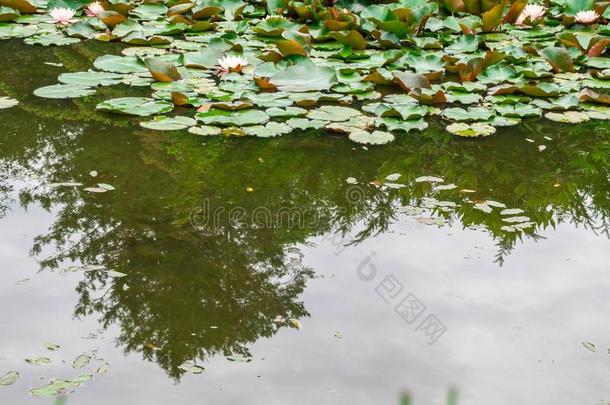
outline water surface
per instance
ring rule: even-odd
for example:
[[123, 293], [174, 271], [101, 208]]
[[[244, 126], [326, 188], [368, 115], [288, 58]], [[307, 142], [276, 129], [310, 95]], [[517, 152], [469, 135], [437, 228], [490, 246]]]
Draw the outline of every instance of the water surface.
[[[610, 280], [608, 225], [610, 210], [610, 147], [607, 125], [600, 121], [561, 127], [533, 120], [483, 140], [456, 139], [434, 125], [426, 133], [401, 136], [395, 143], [366, 149], [339, 136], [310, 132], [270, 139], [198, 137], [184, 132], [157, 132], [141, 129], [135, 120], [93, 112], [97, 101], [145, 91], [124, 87], [102, 88], [90, 99], [53, 101], [32, 96], [34, 88], [53, 83], [61, 72], [87, 70], [97, 55], [120, 49], [99, 43], [44, 48], [24, 46], [19, 40], [0, 43], [0, 94], [19, 99], [19, 107], [0, 111], [0, 320], [0, 372], [20, 371], [18, 383], [0, 389], [0, 404], [51, 404], [54, 399], [31, 397], [28, 389], [45, 385], [50, 378], [71, 378], [87, 372], [96, 376], [67, 397], [67, 404], [191, 404], [396, 404], [401, 391], [410, 390], [417, 404], [442, 404], [450, 386], [458, 388], [461, 404], [592, 404], [610, 400], [610, 329], [606, 326]], [[486, 200], [521, 209], [533, 224], [522, 231], [508, 231], [499, 206], [486, 213], [473, 206]], [[94, 353], [94, 360], [82, 370], [72, 370], [72, 360], [81, 353]], [[456, 189], [434, 189], [435, 183], [415, 181], [419, 176], [438, 176]], [[201, 375], [186, 374], [179, 366], [192, 360], [206, 368]], [[25, 358], [48, 356], [53, 362], [42, 367], [25, 363]], [[101, 183], [110, 184], [115, 190], [99, 194], [83, 190]], [[103, 270], [84, 271], [86, 264], [128, 274], [116, 279]], [[109, 373], [97, 376], [96, 367], [108, 361]], [[55, 342], [62, 349], [49, 353], [44, 343]], [[588, 351], [581, 342], [594, 342], [598, 352]], [[82, 182], [82, 187], [56, 185], [67, 182]], [[408, 315], [400, 302], [413, 304]], [[397, 189], [383, 182], [405, 185]], [[61, 68], [43, 62], [63, 63]]]

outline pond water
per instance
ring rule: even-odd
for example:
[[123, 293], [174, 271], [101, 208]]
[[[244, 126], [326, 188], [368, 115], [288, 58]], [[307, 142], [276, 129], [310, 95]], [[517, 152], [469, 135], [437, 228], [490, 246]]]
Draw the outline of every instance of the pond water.
[[[367, 149], [339, 136], [310, 132], [269, 139], [200, 137], [183, 132], [156, 132], [140, 128], [136, 121], [93, 111], [98, 100], [144, 92], [115, 85], [85, 99], [55, 101], [33, 97], [32, 90], [54, 82], [61, 72], [87, 70], [96, 56], [119, 49], [99, 43], [34, 49], [14, 40], [0, 43], [0, 93], [21, 100], [17, 107], [0, 111], [0, 375], [12, 370], [21, 373], [16, 384], [0, 388], [0, 404], [52, 404], [55, 398], [30, 396], [30, 389], [45, 386], [53, 378], [70, 379], [86, 373], [94, 375], [65, 398], [65, 404], [195, 404], [397, 404], [402, 391], [410, 392], [416, 404], [443, 404], [451, 387], [457, 389], [460, 404], [595, 404], [610, 400], [610, 330], [607, 325], [610, 282], [609, 220], [610, 214], [610, 144], [608, 125], [600, 121], [570, 126], [532, 120], [482, 140], [457, 139], [433, 126], [425, 133], [404, 135], [391, 144]], [[83, 353], [93, 358], [77, 371], [72, 361]], [[200, 375], [180, 368], [191, 361], [205, 368]], [[113, 189], [102, 194], [84, 190], [101, 183]], [[33, 365], [24, 359], [49, 358], [51, 364]], [[57, 351], [46, 350], [47, 342], [61, 346]], [[99, 374], [95, 370], [107, 363], [108, 372]], [[583, 342], [595, 345], [594, 353]]]

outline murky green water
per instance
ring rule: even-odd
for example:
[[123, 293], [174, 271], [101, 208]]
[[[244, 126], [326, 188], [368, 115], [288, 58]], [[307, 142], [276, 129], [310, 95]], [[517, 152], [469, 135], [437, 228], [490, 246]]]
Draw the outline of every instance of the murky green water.
[[[49, 378], [70, 378], [89, 373], [95, 376], [68, 396], [67, 404], [191, 404], [396, 404], [401, 390], [410, 390], [417, 404], [442, 404], [448, 388], [457, 386], [462, 404], [591, 404], [610, 399], [609, 310], [610, 129], [602, 122], [557, 127], [532, 121], [483, 140], [459, 140], [433, 128], [422, 136], [406, 135], [391, 145], [366, 149], [340, 137], [311, 133], [271, 139], [197, 137], [184, 132], [168, 133], [143, 130], [133, 121], [93, 112], [97, 100], [144, 92], [119, 86], [100, 89], [95, 97], [74, 101], [39, 99], [30, 94], [35, 88], [54, 83], [59, 72], [87, 70], [96, 56], [114, 48], [97, 43], [57, 48], [33, 48], [11, 40], [0, 44], [0, 93], [22, 101], [18, 107], [0, 111], [0, 375], [13, 369], [22, 375], [16, 384], [0, 388], [0, 404], [52, 403], [54, 399], [31, 397], [28, 389], [47, 385]], [[72, 369], [74, 358], [92, 352], [93, 360], [81, 370]], [[192, 360], [206, 369], [197, 376], [178, 367]], [[528, 216], [524, 230], [511, 229], [510, 216]], [[116, 189], [99, 194], [84, 190], [101, 182]], [[52, 364], [35, 366], [24, 360], [44, 355]], [[442, 176], [444, 183], [416, 181], [420, 176]], [[52, 353], [44, 347], [48, 341], [62, 346]], [[96, 369], [107, 361], [110, 371], [97, 375]], [[598, 352], [588, 351], [581, 342], [594, 342]], [[502, 209], [521, 209], [519, 214], [501, 214]], [[106, 270], [124, 273], [126, 277], [112, 277]], [[55, 184], [79, 182], [82, 187]], [[63, 63], [61, 68], [43, 62]]]

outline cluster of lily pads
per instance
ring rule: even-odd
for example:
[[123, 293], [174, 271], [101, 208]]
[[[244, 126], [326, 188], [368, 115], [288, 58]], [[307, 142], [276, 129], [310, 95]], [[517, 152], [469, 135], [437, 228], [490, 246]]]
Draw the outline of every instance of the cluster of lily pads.
[[[490, 199], [482, 200], [474, 200], [468, 197], [476, 191], [460, 187], [453, 183], [446, 183], [443, 178], [436, 176], [421, 176], [414, 179], [415, 183], [429, 184], [432, 195], [423, 197], [418, 205], [407, 205], [399, 207], [397, 211], [399, 220], [411, 218], [422, 224], [428, 225], [445, 226], [448, 222], [448, 218], [458, 215], [457, 209], [461, 205], [471, 205], [473, 209], [480, 211], [484, 213], [497, 216], [502, 224], [500, 228], [504, 232], [520, 233], [537, 225], [530, 217], [525, 215], [525, 211], [519, 208], [510, 208], [504, 203]], [[376, 180], [368, 183], [381, 191], [394, 190], [404, 188], [408, 185], [400, 181], [401, 173], [393, 173], [380, 180]], [[458, 190], [464, 197], [461, 203], [437, 199], [444, 193], [451, 190]], [[356, 178], [351, 177], [346, 179], [347, 183], [353, 185], [360, 184]]]
[[[30, 395], [38, 397], [53, 397], [73, 391], [77, 388], [81, 387], [83, 383], [93, 380], [93, 374], [82, 374], [74, 378], [68, 379], [51, 379], [43, 386], [30, 389]], [[0, 388], [15, 384], [22, 375], [17, 371], [10, 371], [0, 376]], [[93, 358], [92, 354], [80, 354], [73, 360], [72, 367], [75, 370], [80, 370], [88, 366]], [[41, 356], [42, 357], [26, 358], [25, 362], [34, 366], [47, 366], [52, 364], [53, 362], [49, 357]], [[109, 365], [106, 361], [97, 367], [97, 375], [108, 373]], [[53, 343], [45, 343], [47, 350], [54, 352], [60, 350], [60, 346]]]
[[120, 55], [103, 55], [95, 60], [93, 71], [60, 74], [59, 83], [35, 90], [39, 97], [66, 98], [93, 95], [96, 87], [120, 84], [152, 87], [151, 97], [128, 97], [106, 100], [96, 106], [101, 111], [152, 118], [141, 123], [143, 127], [159, 130], [185, 129], [200, 135], [251, 135], [269, 137], [307, 129], [321, 129], [344, 134], [357, 143], [380, 144], [392, 141], [396, 133], [425, 130], [431, 118], [446, 124], [447, 131], [463, 137], [493, 135], [497, 127], [517, 125], [527, 117], [542, 117], [564, 123], [578, 123], [594, 119], [610, 120], [610, 60], [607, 56], [610, 34], [608, 3], [591, 0], [556, 0], [528, 4], [526, 0], [399, 0], [392, 2], [337, 0], [272, 0], [262, 1], [218, 0], [106, 1], [91, 3], [73, 0], [0, 0], [0, 38], [20, 37], [32, 45], [68, 45], [82, 40], [119, 41], [129, 45]]

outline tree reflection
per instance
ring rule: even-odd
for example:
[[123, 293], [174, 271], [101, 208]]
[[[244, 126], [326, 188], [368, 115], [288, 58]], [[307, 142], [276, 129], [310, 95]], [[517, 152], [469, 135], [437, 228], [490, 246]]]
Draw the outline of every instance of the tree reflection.
[[[97, 315], [105, 328], [115, 324], [120, 330], [117, 342], [128, 352], [136, 351], [163, 367], [172, 377], [180, 377], [179, 365], [188, 360], [235, 354], [248, 355], [248, 345], [261, 337], [269, 337], [290, 322], [274, 322], [278, 316], [286, 320], [309, 316], [299, 297], [314, 272], [302, 264], [298, 246], [317, 236], [333, 234], [351, 235], [354, 245], [389, 229], [402, 219], [398, 208], [421, 205], [424, 198], [433, 197], [458, 205], [451, 213], [436, 209], [435, 213], [450, 222], [486, 230], [497, 243], [500, 264], [523, 238], [539, 238], [541, 231], [567, 221], [608, 236], [610, 208], [610, 145], [603, 123], [590, 122], [576, 126], [555, 126], [533, 122], [517, 129], [505, 129], [489, 139], [472, 141], [453, 138], [434, 125], [426, 134], [404, 136], [395, 144], [364, 150], [343, 139], [317, 134], [287, 136], [280, 139], [208, 139], [180, 133], [161, 133], [134, 129], [131, 122], [92, 112], [95, 100], [60, 102], [34, 100], [20, 96], [55, 79], [42, 75], [25, 89], [27, 70], [18, 69], [19, 64], [8, 64], [11, 81], [1, 81], [4, 91], [23, 101], [3, 123], [5, 131], [0, 132], [0, 208], [0, 215], [7, 215], [18, 177], [27, 177], [27, 185], [17, 185], [19, 202], [24, 207], [36, 204], [55, 212], [55, 220], [48, 232], [35, 238], [32, 254], [40, 256], [43, 269], [61, 268], [71, 262], [99, 264], [129, 276], [115, 280], [103, 272], [85, 272], [77, 290], [79, 297], [75, 316]], [[520, 233], [505, 232], [501, 215], [490, 215], [475, 209], [467, 200], [493, 199], [523, 210], [537, 225]], [[80, 46], [44, 51], [43, 60], [53, 56], [78, 71], [93, 57]], [[227, 213], [239, 207], [242, 216], [222, 216], [203, 232], [193, 224], [193, 216], [205, 201]], [[286, 212], [300, 219], [261, 226], [254, 213], [262, 207], [271, 213]], [[112, 184], [117, 190], [103, 194], [88, 193], [81, 187], [53, 187], [49, 184], [75, 181], [90, 186], [100, 182]], [[453, 190], [435, 191], [427, 184], [413, 181], [421, 175], [439, 175], [459, 186]], [[401, 174], [400, 182], [409, 186], [398, 189], [385, 189], [374, 186], [392, 172]], [[348, 177], [358, 178], [361, 195], [356, 200], [345, 197], [349, 191]], [[543, 153], [524, 140], [525, 136], [550, 145]], [[107, 97], [109, 92], [132, 90], [101, 90], [99, 97]], [[19, 55], [19, 47], [11, 43], [11, 55]], [[474, 194], [461, 193], [463, 189], [475, 190]], [[93, 170], [100, 172], [96, 178], [88, 174]], [[554, 140], [543, 139], [550, 132]]]

